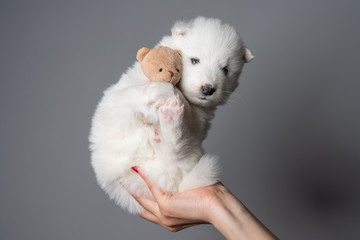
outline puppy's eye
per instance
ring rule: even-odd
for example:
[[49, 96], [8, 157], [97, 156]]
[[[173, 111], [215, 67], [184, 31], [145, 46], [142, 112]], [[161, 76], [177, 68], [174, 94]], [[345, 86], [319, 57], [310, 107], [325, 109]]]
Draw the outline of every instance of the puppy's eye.
[[162, 72], [163, 69], [161, 68], [160, 67], [159, 72]]
[[223, 70], [224, 75], [227, 75], [229, 70], [227, 69], [229, 68], [225, 67], [223, 69], [222, 67], [222, 72]]
[[179, 69], [177, 69], [175, 70], [179, 73], [180, 72]]
[[199, 64], [200, 62], [201, 61], [197, 58], [191, 58], [191, 61], [193, 65]]

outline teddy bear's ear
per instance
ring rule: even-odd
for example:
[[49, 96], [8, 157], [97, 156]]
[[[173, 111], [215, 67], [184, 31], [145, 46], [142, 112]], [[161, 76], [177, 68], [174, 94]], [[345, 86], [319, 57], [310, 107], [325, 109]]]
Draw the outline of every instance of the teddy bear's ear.
[[180, 55], [181, 58], [182, 56], [182, 51], [180, 50], [176, 50], [178, 49], [174, 50]]
[[245, 62], [247, 63], [251, 61], [254, 57], [250, 50], [248, 48], [244, 48], [244, 55], [243, 57]]
[[191, 26], [191, 24], [190, 23], [186, 23], [181, 21], [179, 21], [175, 23], [171, 30], [172, 34], [172, 35], [176, 36], [174, 35], [179, 35], [183, 36], [187, 34], [186, 33], [190, 30]]
[[146, 55], [150, 52], [150, 49], [144, 47], [140, 49], [139, 49], [137, 53], [136, 59], [140, 62], [142, 62], [142, 61]]

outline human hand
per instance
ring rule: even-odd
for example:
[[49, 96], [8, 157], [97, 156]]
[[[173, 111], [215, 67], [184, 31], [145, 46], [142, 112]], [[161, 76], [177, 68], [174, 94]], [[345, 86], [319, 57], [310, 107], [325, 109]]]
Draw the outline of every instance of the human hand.
[[146, 211], [140, 214], [141, 217], [147, 220], [162, 226], [170, 231], [175, 232], [195, 225], [202, 224], [211, 223], [211, 219], [212, 215], [209, 210], [214, 206], [214, 207], [220, 203], [218, 195], [227, 190], [221, 183], [214, 184], [214, 185], [202, 188], [199, 188], [171, 195], [165, 193], [159, 188], [138, 168], [134, 167], [133, 170], [137, 172], [141, 178], [145, 181], [151, 192], [153, 194], [154, 200], [130, 193], [134, 198]]
[[261, 223], [226, 187], [221, 183], [217, 183], [213, 185], [201, 188], [194, 189], [183, 192], [177, 193], [173, 195], [165, 193], [158, 187], [137, 167], [132, 168], [143, 179], [149, 188], [154, 198], [150, 199], [130, 193], [134, 198], [146, 211], [140, 214], [142, 218], [162, 226], [170, 231], [175, 232], [196, 225], [210, 223], [229, 240], [242, 239], [265, 239], [272, 240], [279, 239]]

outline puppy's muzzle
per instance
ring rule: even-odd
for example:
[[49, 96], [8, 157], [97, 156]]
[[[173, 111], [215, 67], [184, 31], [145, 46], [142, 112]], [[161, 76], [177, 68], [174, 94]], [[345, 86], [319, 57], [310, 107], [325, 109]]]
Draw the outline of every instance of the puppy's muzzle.
[[213, 86], [209, 84], [204, 84], [206, 85], [201, 86], [200, 90], [203, 95], [205, 96], [209, 96], [213, 95], [213, 94], [216, 90], [217, 89]]

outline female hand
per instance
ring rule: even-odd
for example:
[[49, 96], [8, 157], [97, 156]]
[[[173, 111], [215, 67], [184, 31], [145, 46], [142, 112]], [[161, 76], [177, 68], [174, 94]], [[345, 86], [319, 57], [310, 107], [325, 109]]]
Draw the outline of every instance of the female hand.
[[161, 225], [170, 231], [175, 232], [194, 225], [210, 223], [211, 214], [209, 214], [211, 206], [219, 204], [219, 196], [222, 192], [228, 190], [220, 183], [207, 187], [195, 189], [171, 195], [165, 193], [159, 188], [138, 168], [134, 167], [133, 170], [139, 174], [141, 178], [145, 181], [151, 192], [153, 194], [154, 200], [147, 198], [131, 194], [134, 198], [146, 211], [140, 214], [141, 217], [154, 223]]
[[274, 235], [221, 183], [217, 183], [213, 185], [201, 188], [194, 189], [172, 195], [165, 193], [159, 188], [137, 167], [131, 168], [145, 181], [155, 200], [139, 196], [137, 196], [130, 193], [134, 198], [146, 211], [140, 214], [141, 217], [154, 223], [161, 225], [170, 231], [175, 232], [199, 224], [210, 223], [228, 239], [279, 239]]

